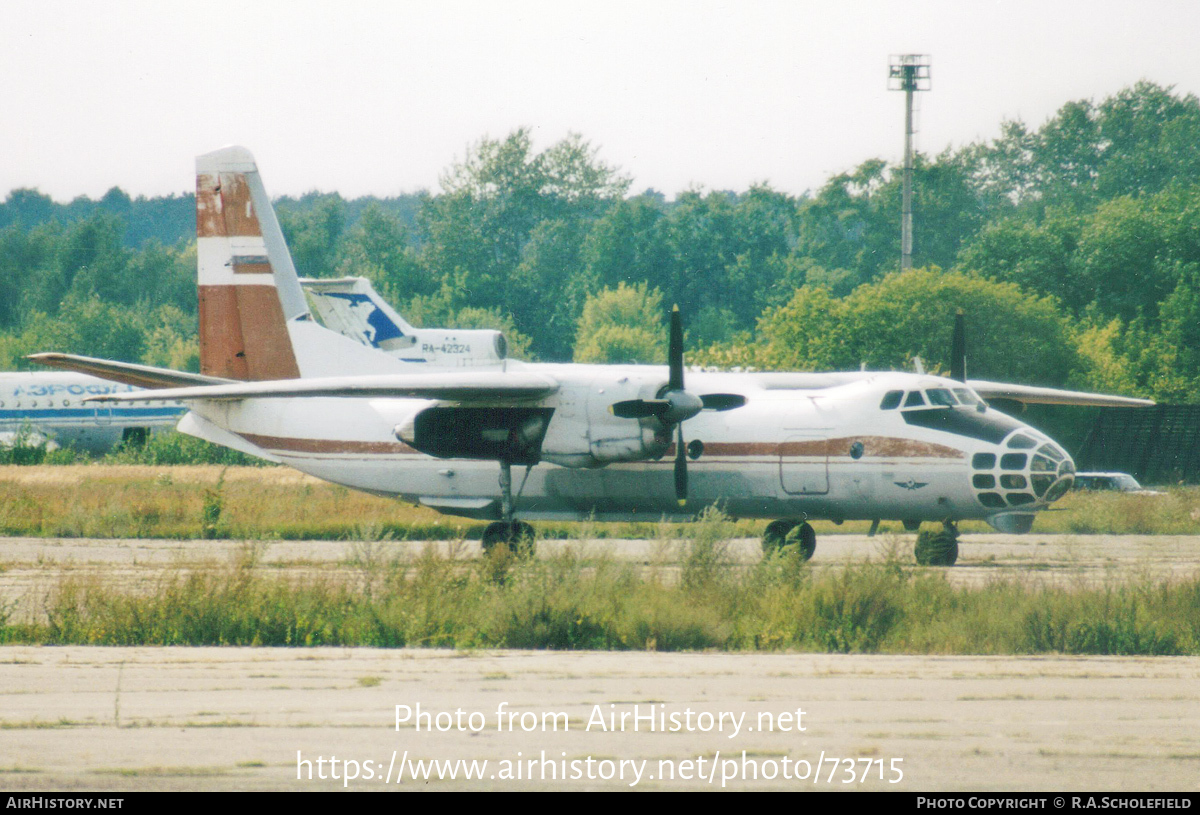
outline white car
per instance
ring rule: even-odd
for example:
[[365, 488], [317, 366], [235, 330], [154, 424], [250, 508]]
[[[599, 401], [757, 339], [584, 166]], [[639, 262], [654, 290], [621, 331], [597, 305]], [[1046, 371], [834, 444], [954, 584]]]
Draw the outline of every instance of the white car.
[[1115, 491], [1145, 495], [1165, 495], [1165, 492], [1145, 489], [1140, 484], [1131, 474], [1117, 472], [1078, 472], [1075, 476], [1074, 489], [1078, 491]]

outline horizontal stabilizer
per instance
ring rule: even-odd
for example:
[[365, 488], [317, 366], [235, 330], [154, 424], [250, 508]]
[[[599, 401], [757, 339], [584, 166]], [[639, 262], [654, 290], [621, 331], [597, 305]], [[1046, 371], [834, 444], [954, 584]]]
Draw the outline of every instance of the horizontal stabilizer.
[[[155, 389], [221, 385], [235, 381], [223, 378], [129, 363], [118, 362], [82, 356], [59, 353], [37, 353], [26, 358], [43, 365], [93, 375], [103, 379], [142, 388]], [[143, 396], [131, 398], [135, 401], [145, 400]]]
[[221, 384], [204, 387], [185, 387], [132, 395], [107, 395], [94, 397], [89, 401], [200, 400], [235, 400], [253, 398], [345, 397], [412, 398], [464, 402], [477, 402], [533, 399], [551, 394], [559, 388], [557, 382], [548, 376], [526, 373], [482, 372], [464, 372], [412, 375], [382, 375], [335, 377]]
[[1150, 407], [1156, 404], [1152, 400], [1103, 394], [1073, 391], [1034, 386], [1030, 386], [974, 380], [968, 380], [966, 384], [971, 387], [984, 399], [1006, 399], [1027, 404], [1072, 405], [1079, 406], [1114, 407]]

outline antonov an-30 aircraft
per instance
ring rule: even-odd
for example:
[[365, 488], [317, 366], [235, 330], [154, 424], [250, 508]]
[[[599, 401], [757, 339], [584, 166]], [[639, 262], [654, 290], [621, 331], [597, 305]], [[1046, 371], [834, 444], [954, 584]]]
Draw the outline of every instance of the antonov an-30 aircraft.
[[1070, 490], [1075, 467], [1064, 449], [1038, 431], [986, 405], [984, 397], [1043, 403], [1107, 405], [1152, 404], [1144, 400], [966, 380], [962, 369], [952, 378], [906, 373], [697, 373], [684, 371], [680, 313], [672, 313], [668, 366], [539, 364], [500, 359], [492, 365], [431, 370], [324, 328], [313, 318], [253, 157], [245, 148], [229, 147], [197, 158], [197, 235], [201, 375], [59, 354], [36, 354], [37, 361], [155, 390], [134, 395], [98, 395], [94, 402], [181, 401], [189, 407], [179, 430], [360, 490], [402, 498], [451, 514], [494, 520], [484, 533], [484, 548], [503, 542], [514, 547], [533, 533], [524, 519], [683, 520], [714, 503], [733, 517], [772, 518], [763, 546], [795, 542], [807, 558], [816, 546], [810, 519], [899, 519], [911, 528], [923, 521], [986, 520], [999, 530], [1027, 531], [1035, 514]]

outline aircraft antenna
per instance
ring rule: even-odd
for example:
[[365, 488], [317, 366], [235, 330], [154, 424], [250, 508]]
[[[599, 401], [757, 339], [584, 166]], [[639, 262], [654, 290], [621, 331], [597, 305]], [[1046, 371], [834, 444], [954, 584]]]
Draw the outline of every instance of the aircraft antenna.
[[906, 95], [905, 120], [905, 150], [902, 201], [901, 271], [912, 269], [912, 185], [913, 167], [912, 138], [914, 133], [913, 114], [914, 92], [931, 90], [930, 60], [928, 55], [914, 54], [889, 56], [889, 90], [904, 90]]

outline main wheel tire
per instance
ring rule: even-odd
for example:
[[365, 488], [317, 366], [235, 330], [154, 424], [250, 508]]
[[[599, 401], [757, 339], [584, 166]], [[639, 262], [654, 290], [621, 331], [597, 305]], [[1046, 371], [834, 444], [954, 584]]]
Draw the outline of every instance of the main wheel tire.
[[763, 534], [761, 544], [764, 555], [768, 555], [779, 551], [787, 542], [787, 536], [797, 525], [796, 521], [781, 519], [769, 523]]
[[530, 556], [534, 554], [535, 548], [535, 531], [531, 524], [517, 521], [510, 524], [503, 522], [493, 522], [486, 527], [481, 538], [481, 547], [486, 554], [498, 545], [504, 545], [514, 554]]
[[958, 544], [957, 535], [951, 532], [944, 530], [940, 531], [922, 531], [918, 535], [914, 551], [917, 564], [927, 566], [953, 566], [956, 562], [958, 554]]
[[909, 532], [919, 532], [921, 525], [921, 521], [917, 520], [904, 520], [902, 523], [905, 530]]
[[816, 534], [814, 529], [807, 521], [799, 524], [788, 533], [785, 544], [797, 544], [799, 551], [803, 560], [809, 560], [815, 552], [816, 544]]

